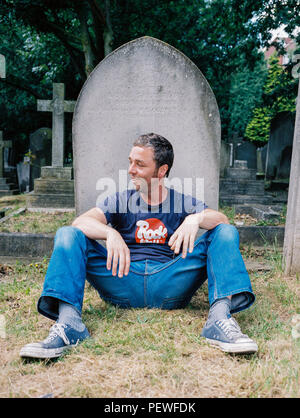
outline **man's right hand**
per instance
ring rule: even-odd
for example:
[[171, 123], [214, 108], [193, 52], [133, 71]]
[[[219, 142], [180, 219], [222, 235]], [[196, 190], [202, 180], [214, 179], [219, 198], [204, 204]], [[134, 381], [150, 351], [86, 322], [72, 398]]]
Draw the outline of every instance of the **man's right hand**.
[[110, 229], [107, 233], [106, 245], [107, 251], [107, 269], [111, 270], [112, 267], [112, 275], [115, 276], [117, 275], [117, 268], [119, 264], [118, 273], [118, 277], [123, 277], [123, 274], [128, 275], [130, 266], [130, 252], [128, 247], [119, 232], [114, 229], [110, 228]]

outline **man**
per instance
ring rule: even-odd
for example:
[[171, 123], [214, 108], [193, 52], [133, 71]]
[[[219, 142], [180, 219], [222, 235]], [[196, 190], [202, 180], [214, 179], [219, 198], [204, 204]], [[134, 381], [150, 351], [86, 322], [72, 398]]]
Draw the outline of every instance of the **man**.
[[[94, 286], [104, 300], [124, 308], [153, 308], [170, 309], [183, 308], [188, 304], [196, 290], [208, 279], [208, 287], [210, 308], [207, 321], [201, 334], [211, 344], [226, 352], [239, 353], [252, 353], [257, 351], [257, 344], [242, 332], [231, 314], [248, 308], [254, 301], [251, 283], [239, 250], [239, 240], [236, 228], [230, 225], [226, 216], [217, 211], [210, 209], [201, 201], [166, 188], [164, 180], [169, 174], [174, 158], [172, 144], [162, 136], [151, 133], [139, 137], [134, 143], [129, 158], [129, 173], [135, 188], [110, 196], [93, 208], [75, 219], [71, 227], [63, 227], [57, 231], [54, 248], [45, 279], [43, 291], [38, 303], [38, 312], [57, 321], [51, 328], [49, 336], [42, 342], [28, 344], [21, 349], [20, 355], [24, 357], [50, 358], [59, 356], [68, 348], [87, 338], [89, 334], [81, 318], [84, 288], [86, 279]], [[199, 228], [206, 229], [206, 233], [195, 242]], [[106, 249], [99, 244], [96, 240], [106, 240]]]

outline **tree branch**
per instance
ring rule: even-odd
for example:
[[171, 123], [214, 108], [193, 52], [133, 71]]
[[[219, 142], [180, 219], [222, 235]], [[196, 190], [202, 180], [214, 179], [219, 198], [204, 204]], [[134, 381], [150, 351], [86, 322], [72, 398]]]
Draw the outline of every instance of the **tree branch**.
[[26, 85], [26, 81], [22, 79], [16, 77], [12, 75], [10, 75], [10, 76], [4, 79], [0, 78], [0, 81], [5, 84], [23, 91], [26, 91], [37, 99], [39, 98], [39, 92], [29, 86]]

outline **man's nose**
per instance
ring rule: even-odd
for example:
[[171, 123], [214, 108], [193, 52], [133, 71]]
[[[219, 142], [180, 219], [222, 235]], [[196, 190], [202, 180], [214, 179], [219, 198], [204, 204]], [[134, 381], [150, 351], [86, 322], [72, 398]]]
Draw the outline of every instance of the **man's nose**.
[[130, 174], [134, 174], [136, 172], [136, 168], [134, 164], [133, 163], [129, 165], [128, 173]]

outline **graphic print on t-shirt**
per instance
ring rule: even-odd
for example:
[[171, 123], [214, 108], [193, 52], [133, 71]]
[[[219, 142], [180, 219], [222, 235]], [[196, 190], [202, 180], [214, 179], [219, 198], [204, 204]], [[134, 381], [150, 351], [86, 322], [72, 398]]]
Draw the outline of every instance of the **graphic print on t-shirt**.
[[135, 239], [137, 243], [151, 243], [164, 244], [168, 235], [167, 229], [164, 224], [160, 219], [154, 218], [148, 218], [150, 219], [140, 220], [136, 223], [137, 227], [135, 233]]

